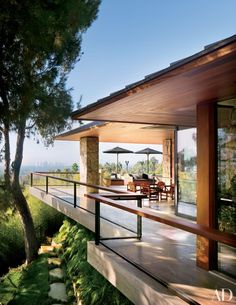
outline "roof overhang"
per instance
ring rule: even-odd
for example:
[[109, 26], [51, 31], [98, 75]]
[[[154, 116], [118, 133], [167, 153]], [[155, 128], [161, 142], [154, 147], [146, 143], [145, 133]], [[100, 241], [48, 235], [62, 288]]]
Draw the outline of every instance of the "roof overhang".
[[72, 119], [81, 120], [87, 120], [112, 122], [126, 122], [150, 124], [163, 124], [188, 127], [196, 125], [196, 104], [203, 102], [216, 102], [236, 97], [236, 35], [229, 38], [208, 46], [202, 51], [192, 56], [180, 61], [176, 62], [166, 69], [150, 75], [138, 82], [130, 85], [121, 90], [110, 95], [90, 105], [72, 113]]
[[57, 140], [70, 141], [80, 141], [81, 138], [86, 137], [98, 137], [100, 142], [128, 143], [143, 144], [162, 144], [164, 139], [174, 139], [174, 130], [172, 126], [162, 126], [142, 124], [119, 123], [105, 122], [92, 122], [94, 123], [87, 124], [80, 127], [57, 136], [55, 139]]

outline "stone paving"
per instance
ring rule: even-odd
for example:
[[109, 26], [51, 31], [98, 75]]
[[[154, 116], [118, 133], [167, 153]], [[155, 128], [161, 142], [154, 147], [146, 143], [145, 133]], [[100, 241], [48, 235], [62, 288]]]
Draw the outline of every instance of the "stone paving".
[[55, 251], [54, 253], [55, 248], [59, 248], [61, 246], [54, 242], [53, 241], [51, 246], [41, 246], [39, 253], [46, 253], [51, 255], [52, 257], [48, 258], [48, 263], [50, 267], [50, 272], [49, 270], [50, 279], [54, 281], [52, 282], [54, 283], [50, 284], [50, 289], [48, 295], [51, 298], [55, 300], [55, 303], [52, 305], [58, 305], [63, 304], [65, 305], [68, 300], [68, 297], [66, 291], [66, 286], [63, 280], [65, 277], [64, 271], [61, 267], [61, 259], [57, 257]]

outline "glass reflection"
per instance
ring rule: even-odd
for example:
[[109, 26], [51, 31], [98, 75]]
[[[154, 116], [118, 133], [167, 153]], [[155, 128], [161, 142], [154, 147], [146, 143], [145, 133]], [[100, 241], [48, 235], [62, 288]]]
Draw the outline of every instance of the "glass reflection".
[[196, 176], [197, 172], [196, 159], [196, 131], [195, 127], [190, 129], [182, 130], [178, 131], [177, 140], [177, 147], [178, 169], [178, 195], [177, 210], [177, 214], [185, 215], [191, 217], [196, 217]]
[[[217, 112], [218, 116], [218, 128], [217, 132], [218, 140], [218, 205], [217, 217], [219, 230], [231, 233], [236, 234], [236, 100], [232, 100], [221, 103], [218, 103], [218, 108]], [[232, 276], [236, 277], [236, 252], [235, 248], [232, 248], [219, 243], [218, 246], [218, 269]]]

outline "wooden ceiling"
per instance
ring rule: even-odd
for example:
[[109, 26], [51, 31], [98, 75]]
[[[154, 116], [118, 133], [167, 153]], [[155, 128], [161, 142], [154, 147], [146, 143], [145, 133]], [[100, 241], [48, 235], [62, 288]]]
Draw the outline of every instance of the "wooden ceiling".
[[142, 123], [149, 124], [165, 124], [177, 126], [187, 126], [191, 127], [196, 125], [196, 104], [206, 101], [215, 102], [231, 98], [236, 97], [236, 35], [229, 39], [209, 47], [199, 53], [177, 63], [164, 70], [145, 78], [145, 79], [105, 98], [80, 110], [76, 111], [72, 114], [72, 119], [87, 120]]
[[111, 123], [95, 124], [89, 124], [84, 126], [60, 135], [56, 137], [56, 140], [73, 141], [79, 141], [83, 137], [99, 137], [99, 142], [129, 143], [146, 144], [162, 144], [164, 139], [174, 139], [174, 132], [173, 128], [166, 126], [164, 130], [163, 127], [144, 124], [117, 123], [109, 122]]

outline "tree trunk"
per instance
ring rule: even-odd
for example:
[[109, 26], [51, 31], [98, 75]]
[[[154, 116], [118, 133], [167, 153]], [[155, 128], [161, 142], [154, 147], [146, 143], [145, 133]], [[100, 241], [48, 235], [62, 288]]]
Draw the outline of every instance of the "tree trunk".
[[37, 249], [38, 249], [35, 231], [32, 217], [26, 200], [22, 192], [20, 185], [19, 177], [23, 156], [23, 147], [25, 136], [25, 131], [26, 121], [22, 121], [19, 126], [17, 136], [17, 142], [15, 158], [13, 168], [12, 192], [13, 201], [20, 215], [23, 227], [24, 235], [26, 262], [29, 263], [37, 257]]
[[9, 130], [9, 126], [8, 124], [4, 124], [3, 135], [4, 133], [4, 163], [5, 161], [4, 168], [4, 177], [5, 187], [8, 192], [10, 189], [10, 147]]
[[[4, 173], [5, 187], [8, 192], [10, 189], [10, 142], [9, 133], [10, 129], [9, 118], [9, 104], [7, 96], [4, 80], [1, 74], [0, 79], [0, 95], [2, 102], [0, 105], [1, 121], [3, 122], [3, 126], [1, 129], [2, 132], [4, 137], [4, 162], [5, 160], [4, 169]], [[0, 56], [2, 52], [2, 47], [1, 45], [0, 52]]]
[[12, 195], [13, 197], [13, 201], [20, 215], [21, 220], [23, 228], [24, 236], [24, 241], [26, 258], [26, 262], [29, 263], [37, 257], [37, 252], [38, 248], [34, 227], [33, 220], [26, 200], [22, 192], [21, 188], [19, 184], [14, 183], [13, 186], [14, 190]]

